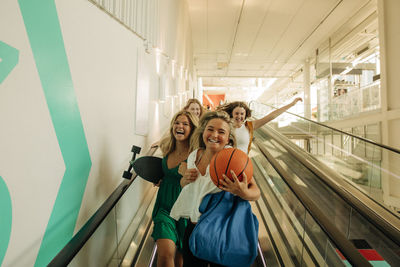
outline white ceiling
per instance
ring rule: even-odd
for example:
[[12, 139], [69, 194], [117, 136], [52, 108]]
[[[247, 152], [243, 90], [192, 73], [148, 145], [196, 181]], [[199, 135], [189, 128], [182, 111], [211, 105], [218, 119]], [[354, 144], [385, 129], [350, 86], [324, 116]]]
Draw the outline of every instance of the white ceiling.
[[377, 27], [376, 0], [187, 0], [188, 4], [193, 38], [194, 62], [197, 75], [211, 85], [220, 79], [210, 77], [260, 77], [284, 79], [292, 79], [301, 68], [306, 59], [315, 60], [316, 49], [319, 48], [319, 61], [323, 61], [328, 59], [329, 38], [331, 38], [332, 58], [336, 61], [351, 60], [351, 54], [369, 42], [377, 42]]

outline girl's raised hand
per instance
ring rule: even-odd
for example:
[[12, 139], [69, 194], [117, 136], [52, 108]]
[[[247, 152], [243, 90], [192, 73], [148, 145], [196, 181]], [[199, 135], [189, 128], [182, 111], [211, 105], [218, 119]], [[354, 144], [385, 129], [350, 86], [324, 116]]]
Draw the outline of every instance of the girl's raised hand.
[[293, 104], [293, 105], [297, 103], [298, 101], [302, 101], [304, 100], [300, 97], [295, 98], [292, 102]]

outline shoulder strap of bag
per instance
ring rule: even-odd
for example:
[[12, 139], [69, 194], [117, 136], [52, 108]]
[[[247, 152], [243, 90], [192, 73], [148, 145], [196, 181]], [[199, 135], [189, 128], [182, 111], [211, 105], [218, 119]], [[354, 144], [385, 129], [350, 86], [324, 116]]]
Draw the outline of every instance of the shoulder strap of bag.
[[248, 152], [246, 153], [249, 153], [250, 152], [253, 139], [254, 135], [253, 137], [253, 130], [254, 132], [253, 125], [252, 121], [247, 121], [246, 120], [245, 125], [249, 131], [250, 137], [248, 148]]

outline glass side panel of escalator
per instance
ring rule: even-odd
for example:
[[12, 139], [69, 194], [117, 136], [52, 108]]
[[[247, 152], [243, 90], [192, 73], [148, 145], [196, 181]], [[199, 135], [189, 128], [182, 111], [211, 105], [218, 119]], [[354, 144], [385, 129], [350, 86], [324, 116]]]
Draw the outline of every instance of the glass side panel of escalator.
[[[346, 179], [361, 191], [392, 212], [399, 217], [400, 205], [400, 154], [338, 131], [317, 124], [288, 113], [285, 113], [268, 124], [273, 128], [290, 139], [299, 146], [316, 157], [322, 162]], [[370, 140], [376, 142], [381, 143], [381, 134], [380, 124], [376, 123], [357, 125], [353, 127], [340, 129], [341, 131], [353, 134]], [[259, 118], [272, 111], [272, 108], [262, 104], [257, 103], [252, 105], [254, 118]]]
[[[362, 216], [312, 172], [295, 159], [287, 150], [265, 133], [257, 131], [255, 135], [258, 141], [262, 143], [279, 163], [289, 171], [295, 175], [296, 182], [308, 196], [312, 199], [337, 227], [338, 231], [345, 235], [368, 260], [376, 261], [383, 266], [387, 266], [391, 265], [395, 266], [400, 264], [399, 246], [395, 244], [391, 238], [386, 236], [372, 223]], [[281, 197], [287, 203], [291, 203], [290, 199], [293, 199], [285, 188], [286, 184], [281, 177], [268, 174], [268, 162], [260, 155], [254, 157], [255, 162], [262, 161], [262, 163], [256, 165], [260, 168], [264, 168], [275, 190], [279, 192], [284, 192]], [[320, 245], [326, 243], [316, 241], [314, 242]], [[302, 215], [294, 213], [296, 218]], [[316, 237], [315, 240], [320, 240]]]

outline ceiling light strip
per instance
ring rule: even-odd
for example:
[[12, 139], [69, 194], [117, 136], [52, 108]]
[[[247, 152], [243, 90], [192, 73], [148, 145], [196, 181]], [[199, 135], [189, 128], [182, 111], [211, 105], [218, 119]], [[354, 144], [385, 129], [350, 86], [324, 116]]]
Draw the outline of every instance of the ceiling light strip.
[[229, 56], [228, 63], [227, 67], [226, 68], [226, 72], [225, 74], [227, 77], [228, 73], [229, 67], [231, 60], [232, 55], [236, 40], [236, 38], [240, 22], [244, 7], [245, 3], [245, 0], [242, 0], [242, 4], [239, 16], [238, 21], [236, 25], [234, 36], [232, 43], [232, 44]]

